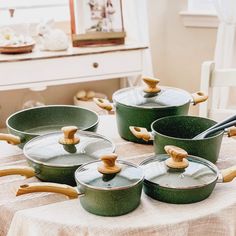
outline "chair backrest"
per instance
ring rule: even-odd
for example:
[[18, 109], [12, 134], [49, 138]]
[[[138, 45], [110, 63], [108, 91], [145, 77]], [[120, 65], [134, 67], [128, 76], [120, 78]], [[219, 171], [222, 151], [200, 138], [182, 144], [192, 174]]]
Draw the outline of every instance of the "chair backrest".
[[228, 116], [236, 114], [236, 108], [230, 108], [226, 105], [228, 104], [230, 88], [232, 87], [236, 87], [236, 69], [215, 69], [215, 63], [212, 61], [207, 61], [202, 64], [201, 71], [201, 84], [200, 86], [202, 91], [206, 93], [210, 96], [209, 100], [204, 103], [200, 104], [199, 111], [199, 115], [205, 117], [209, 117], [218, 121], [223, 119]]

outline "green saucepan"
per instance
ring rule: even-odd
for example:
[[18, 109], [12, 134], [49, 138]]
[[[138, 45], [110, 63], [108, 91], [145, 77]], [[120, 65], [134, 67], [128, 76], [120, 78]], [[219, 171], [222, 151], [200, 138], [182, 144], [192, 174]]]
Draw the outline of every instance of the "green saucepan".
[[[74, 186], [76, 185], [74, 178], [74, 173], [77, 168], [83, 164], [96, 160], [98, 160], [101, 155], [114, 152], [115, 146], [112, 141], [101, 135], [87, 131], [77, 131], [77, 127], [71, 126], [61, 128], [64, 132], [55, 132], [39, 136], [32, 139], [26, 143], [23, 149], [24, 154], [30, 167], [34, 169], [35, 174], [40, 180], [45, 181], [67, 184]], [[13, 166], [6, 169], [8, 170], [1, 169], [0, 174], [1, 176], [1, 171], [6, 174], [16, 174], [17, 168]], [[18, 173], [27, 176], [31, 174], [27, 168], [26, 172], [25, 174], [22, 166], [18, 172]]]
[[214, 164], [202, 158], [189, 155], [186, 151], [175, 146], [166, 145], [165, 148], [167, 154], [162, 154], [156, 155], [144, 161], [140, 165], [144, 172], [145, 179], [144, 180], [144, 192], [149, 196], [160, 201], [177, 204], [184, 204], [198, 202], [207, 198], [212, 192], [216, 184], [216, 183], [229, 182], [233, 180], [236, 176], [236, 165], [227, 169], [219, 171]]
[[208, 97], [201, 92], [190, 94], [186, 91], [181, 89], [170, 87], [158, 87], [159, 80], [154, 78], [145, 77], [143, 80], [147, 85], [147, 88], [141, 87], [132, 87], [126, 88], [119, 90], [113, 94], [113, 99], [114, 105], [112, 106], [107, 100], [103, 99], [94, 99], [95, 102], [101, 107], [108, 110], [115, 108], [116, 112], [116, 116], [118, 131], [121, 137], [127, 140], [134, 142], [141, 143], [146, 143], [141, 139], [139, 139], [132, 135], [129, 129], [130, 125], [144, 127], [150, 131], [151, 123], [157, 119], [168, 116], [177, 115], [187, 115], [188, 113], [190, 103], [195, 105], [206, 100]]
[[5, 140], [9, 143], [17, 145], [21, 148], [30, 140], [35, 137], [44, 134], [53, 132], [58, 131], [64, 126], [73, 125], [77, 126], [81, 130], [93, 131], [95, 132], [97, 128], [99, 120], [98, 115], [94, 112], [88, 109], [83, 108], [75, 106], [65, 105], [49, 105], [47, 106], [37, 107], [23, 110], [15, 113], [8, 118], [6, 122], [7, 127], [10, 134], [0, 134], [0, 140]]
[[125, 161], [117, 160], [116, 162], [117, 154], [109, 154], [101, 157], [101, 160], [94, 161], [83, 165], [76, 170], [75, 175], [75, 179], [77, 183], [77, 189], [67, 185], [48, 183], [33, 183], [22, 185], [18, 190], [17, 195], [20, 195], [33, 192], [53, 192], [65, 194], [70, 198], [77, 198], [79, 195], [80, 202], [84, 209], [96, 215], [109, 216], [116, 216], [125, 214], [131, 212], [139, 205], [140, 201], [144, 176], [141, 168], [140, 167]]
[[174, 145], [182, 148], [192, 155], [201, 157], [206, 159], [214, 163], [218, 160], [221, 145], [224, 132], [220, 131], [206, 138], [196, 139], [192, 138], [215, 124], [215, 121], [207, 118], [198, 117], [194, 116], [171, 116], [159, 119], [155, 121], [151, 124], [151, 128], [152, 132], [148, 132], [146, 128], [141, 127], [137, 127], [131, 126], [130, 129], [133, 134], [137, 137], [147, 141], [154, 138], [153, 145], [154, 143], [154, 150], [156, 154], [160, 154], [165, 153], [164, 149], [165, 145]]

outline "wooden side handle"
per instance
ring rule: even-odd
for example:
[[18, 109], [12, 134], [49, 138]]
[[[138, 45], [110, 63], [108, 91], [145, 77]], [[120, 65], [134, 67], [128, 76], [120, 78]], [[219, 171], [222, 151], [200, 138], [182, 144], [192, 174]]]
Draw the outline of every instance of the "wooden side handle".
[[144, 89], [144, 92], [149, 93], [157, 93], [161, 91], [161, 89], [158, 85], [158, 84], [160, 81], [159, 79], [151, 77], [144, 77], [142, 78], [143, 82], [147, 85], [147, 88]]
[[208, 99], [208, 95], [207, 95], [203, 92], [199, 91], [192, 94], [193, 104], [194, 105], [196, 105], [207, 100]]
[[129, 128], [131, 132], [135, 137], [139, 139], [143, 139], [144, 141], [148, 141], [152, 139], [151, 135], [146, 128], [140, 127], [130, 126]]
[[61, 128], [62, 132], [63, 130], [64, 136], [59, 139], [59, 143], [63, 144], [64, 145], [74, 145], [79, 143], [80, 141], [79, 137], [78, 137], [75, 135], [78, 129], [76, 126], [68, 126]]
[[111, 111], [113, 108], [112, 104], [106, 99], [102, 98], [93, 98], [93, 100], [96, 104], [97, 105], [101, 108], [108, 111]]
[[98, 171], [103, 174], [113, 174], [117, 173], [121, 171], [121, 167], [116, 163], [117, 156], [118, 158], [117, 154], [111, 153], [113, 154], [109, 154], [101, 156], [100, 159], [102, 160], [102, 164], [99, 166], [98, 167]]
[[169, 145], [168, 145], [164, 147], [164, 148], [168, 155], [170, 155], [170, 159], [169, 157], [165, 162], [168, 167], [172, 168], [183, 169], [187, 167], [188, 167], [189, 164], [187, 159], [188, 154], [185, 150], [175, 146]]
[[236, 136], [236, 127], [233, 127], [229, 128], [227, 133], [228, 135], [228, 137], [232, 137]]
[[15, 145], [17, 145], [21, 143], [21, 141], [20, 137], [10, 134], [0, 133], [0, 140], [2, 140], [6, 141], [10, 144]]
[[45, 183], [32, 183], [21, 185], [17, 191], [16, 196], [17, 196], [30, 193], [39, 192], [47, 192], [58, 193], [63, 194], [67, 196], [71, 199], [76, 198], [81, 194], [79, 193], [78, 193], [76, 189], [68, 185], [63, 184], [51, 183], [43, 182]]
[[21, 175], [27, 177], [25, 178], [29, 178], [35, 176], [35, 172], [33, 168], [25, 166], [2, 166], [4, 167], [0, 167], [0, 178], [1, 176], [12, 175]]
[[222, 170], [221, 171], [223, 179], [223, 182], [231, 182], [236, 176], [236, 166], [232, 166], [232, 167]]

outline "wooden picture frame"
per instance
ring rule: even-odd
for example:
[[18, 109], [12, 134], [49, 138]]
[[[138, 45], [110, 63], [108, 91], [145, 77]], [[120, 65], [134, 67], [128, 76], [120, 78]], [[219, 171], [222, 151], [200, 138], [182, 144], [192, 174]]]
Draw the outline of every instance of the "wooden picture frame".
[[125, 36], [124, 26], [123, 23], [122, 4], [121, 0], [70, 0], [71, 31], [72, 37], [72, 43], [74, 47], [92, 46], [96, 46], [117, 45], [124, 44]]

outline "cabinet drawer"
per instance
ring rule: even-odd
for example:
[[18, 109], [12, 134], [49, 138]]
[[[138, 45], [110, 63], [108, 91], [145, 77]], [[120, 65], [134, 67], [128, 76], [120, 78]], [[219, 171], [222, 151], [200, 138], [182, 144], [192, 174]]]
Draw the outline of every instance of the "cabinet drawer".
[[119, 74], [132, 72], [141, 71], [142, 63], [142, 53], [138, 50], [134, 50], [132, 51], [123, 51], [95, 54], [64, 57], [48, 59], [39, 59], [26, 61], [12, 62], [6, 62], [0, 63], [0, 86], [42, 82], [51, 81], [57, 81], [76, 78], [100, 76], [111, 76]]

